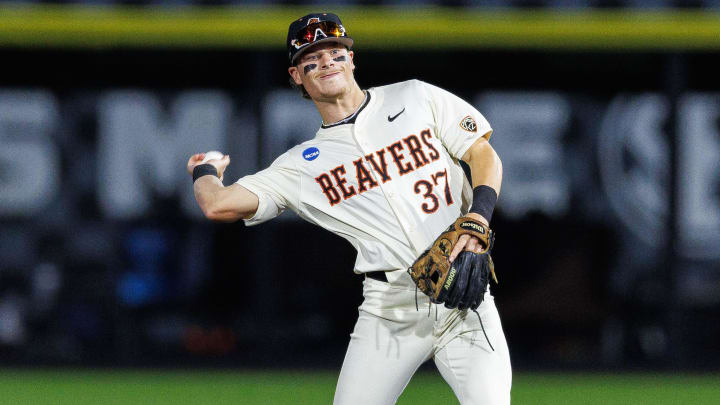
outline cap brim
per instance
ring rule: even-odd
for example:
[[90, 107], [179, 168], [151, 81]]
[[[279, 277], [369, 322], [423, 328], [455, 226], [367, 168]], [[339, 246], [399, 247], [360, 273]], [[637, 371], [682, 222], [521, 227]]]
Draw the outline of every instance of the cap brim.
[[295, 60], [310, 49], [321, 43], [328, 42], [332, 41], [340, 43], [345, 46], [349, 49], [352, 47], [354, 41], [348, 37], [328, 37], [316, 41], [313, 43], [300, 49], [294, 54], [290, 63], [291, 65], [294, 64]]

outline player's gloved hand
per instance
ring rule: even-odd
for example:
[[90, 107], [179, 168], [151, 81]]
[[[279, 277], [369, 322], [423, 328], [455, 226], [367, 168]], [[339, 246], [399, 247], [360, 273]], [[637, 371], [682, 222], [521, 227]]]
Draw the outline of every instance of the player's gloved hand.
[[[436, 239], [428, 250], [423, 253], [408, 270], [418, 289], [430, 297], [432, 303], [444, 303], [446, 307], [464, 310], [469, 308], [475, 310], [482, 302], [491, 276], [497, 284], [494, 267], [490, 254], [494, 241], [494, 236], [492, 232], [485, 224], [468, 217], [461, 217]], [[453, 249], [462, 235], [469, 235], [478, 238], [481, 247], [480, 254], [467, 251], [460, 252], [451, 264], [448, 260]]]

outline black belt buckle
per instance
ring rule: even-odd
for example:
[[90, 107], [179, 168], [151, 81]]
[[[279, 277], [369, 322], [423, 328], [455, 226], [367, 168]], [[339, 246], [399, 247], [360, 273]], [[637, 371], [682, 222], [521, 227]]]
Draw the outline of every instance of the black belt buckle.
[[386, 272], [382, 271], [372, 271], [374, 272], [369, 272], [365, 273], [366, 277], [379, 281], [387, 283], [388, 281], [387, 277], [386, 276]]

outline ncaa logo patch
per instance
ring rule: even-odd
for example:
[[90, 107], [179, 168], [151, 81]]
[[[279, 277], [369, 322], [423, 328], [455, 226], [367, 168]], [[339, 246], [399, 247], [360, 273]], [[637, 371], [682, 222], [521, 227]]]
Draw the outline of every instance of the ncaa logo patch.
[[315, 159], [319, 156], [319, 149], [315, 147], [312, 147], [305, 149], [302, 153], [303, 158], [308, 161], [311, 161]]
[[468, 116], [464, 117], [460, 123], [460, 127], [464, 130], [470, 132], [477, 132], [477, 125], [473, 118], [472, 117], [468, 115]]

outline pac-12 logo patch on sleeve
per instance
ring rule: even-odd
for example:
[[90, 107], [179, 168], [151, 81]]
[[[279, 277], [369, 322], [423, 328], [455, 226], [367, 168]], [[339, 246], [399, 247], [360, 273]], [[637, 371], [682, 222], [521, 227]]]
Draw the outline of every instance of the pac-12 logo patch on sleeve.
[[475, 121], [472, 117], [468, 115], [468, 116], [464, 117], [460, 123], [460, 127], [464, 130], [470, 132], [477, 132], [477, 125]]
[[311, 161], [315, 159], [319, 156], [319, 149], [315, 147], [312, 147], [305, 149], [302, 153], [304, 159], [308, 161]]

